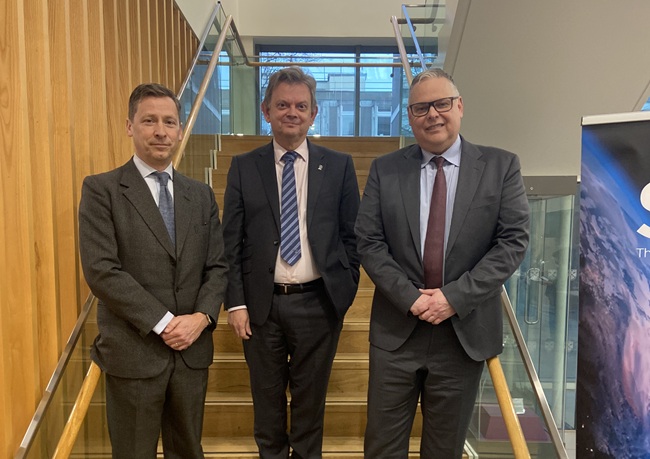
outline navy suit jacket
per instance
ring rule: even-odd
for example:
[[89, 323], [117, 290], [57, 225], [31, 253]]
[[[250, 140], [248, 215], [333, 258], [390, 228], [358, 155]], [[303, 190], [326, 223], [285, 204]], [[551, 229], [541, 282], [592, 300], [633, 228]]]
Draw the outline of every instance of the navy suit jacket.
[[[250, 152], [233, 157], [228, 177], [224, 200], [224, 237], [230, 269], [225, 308], [246, 304], [252, 324], [262, 325], [270, 313], [274, 284], [274, 272], [280, 241], [280, 205], [273, 146], [272, 142]], [[359, 190], [351, 156], [309, 143], [307, 210], [307, 224], [308, 238], [315, 263], [323, 279], [327, 293], [339, 317], [343, 317], [356, 295], [359, 277], [359, 264], [354, 227], [359, 204]]]
[[[501, 149], [474, 145], [462, 139], [461, 158], [457, 188], [445, 258], [445, 284], [442, 291], [457, 314], [450, 319], [462, 346], [471, 358], [479, 362], [502, 352], [502, 315], [500, 295], [503, 284], [521, 263], [527, 249], [529, 216], [528, 205], [517, 156]], [[420, 319], [410, 314], [410, 308], [420, 295], [418, 289], [424, 287], [424, 280], [419, 227], [420, 180], [421, 148], [416, 144], [373, 160], [361, 203], [356, 229], [362, 264], [376, 286], [372, 307], [370, 340], [373, 345], [389, 351], [398, 349], [408, 338]]]

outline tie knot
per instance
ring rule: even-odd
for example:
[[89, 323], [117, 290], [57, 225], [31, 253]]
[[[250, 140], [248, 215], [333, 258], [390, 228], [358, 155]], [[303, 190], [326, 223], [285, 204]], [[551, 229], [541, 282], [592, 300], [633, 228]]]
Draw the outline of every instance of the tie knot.
[[444, 166], [445, 158], [439, 155], [433, 158], [434, 163], [435, 161], [436, 166], [438, 169]]
[[152, 172], [152, 176], [153, 174], [157, 179], [161, 186], [166, 187], [168, 182], [170, 178], [169, 174], [166, 172], [159, 172], [155, 171], [157, 172]]
[[282, 161], [283, 159], [285, 163], [289, 162], [293, 162], [296, 158], [298, 154], [294, 151], [287, 151], [282, 157]]

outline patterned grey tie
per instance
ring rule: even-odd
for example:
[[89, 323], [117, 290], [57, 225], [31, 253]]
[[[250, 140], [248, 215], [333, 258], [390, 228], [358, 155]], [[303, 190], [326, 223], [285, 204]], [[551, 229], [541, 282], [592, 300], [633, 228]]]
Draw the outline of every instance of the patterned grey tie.
[[166, 172], [153, 172], [152, 175], [154, 175], [158, 181], [160, 186], [159, 197], [159, 209], [173, 245], [175, 246], [175, 230], [174, 207], [172, 198], [168, 188], [168, 182], [170, 178], [169, 174]]
[[284, 154], [282, 158], [285, 164], [283, 168], [282, 179], [281, 208], [281, 240], [280, 253], [282, 258], [290, 265], [294, 265], [301, 257], [300, 235], [299, 226], [297, 195], [294, 168], [294, 162], [298, 154], [292, 150]]

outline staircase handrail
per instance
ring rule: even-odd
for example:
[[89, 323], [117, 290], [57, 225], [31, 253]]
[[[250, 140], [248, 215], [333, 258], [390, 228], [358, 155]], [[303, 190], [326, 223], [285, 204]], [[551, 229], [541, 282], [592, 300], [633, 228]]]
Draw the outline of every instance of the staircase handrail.
[[15, 455], [15, 459], [25, 459], [34, 441], [36, 434], [41, 426], [44, 415], [51, 403], [53, 396], [59, 385], [63, 374], [70, 360], [72, 353], [76, 346], [84, 326], [96, 299], [96, 298], [91, 292], [87, 298], [75, 326], [72, 331], [55, 369], [50, 379], [33, 417], [28, 427], [21, 443]]
[[556, 452], [559, 459], [568, 459], [568, 454], [561, 437], [536, 370], [514, 311], [504, 286], [501, 294], [502, 304], [511, 328], [520, 354], [538, 404], [548, 432]]

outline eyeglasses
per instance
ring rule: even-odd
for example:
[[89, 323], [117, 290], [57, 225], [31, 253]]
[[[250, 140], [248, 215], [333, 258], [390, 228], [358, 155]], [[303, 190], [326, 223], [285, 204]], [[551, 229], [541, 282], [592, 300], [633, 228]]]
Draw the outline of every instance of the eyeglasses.
[[408, 108], [414, 117], [421, 117], [426, 115], [430, 112], [430, 107], [433, 107], [438, 113], [442, 113], [450, 111], [452, 109], [454, 100], [459, 98], [459, 96], [452, 97], [443, 98], [429, 102], [416, 103], [408, 106]]

